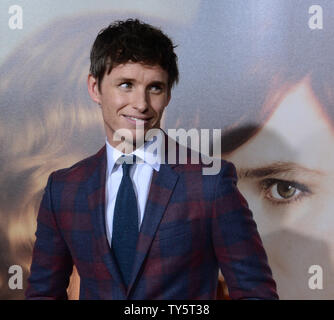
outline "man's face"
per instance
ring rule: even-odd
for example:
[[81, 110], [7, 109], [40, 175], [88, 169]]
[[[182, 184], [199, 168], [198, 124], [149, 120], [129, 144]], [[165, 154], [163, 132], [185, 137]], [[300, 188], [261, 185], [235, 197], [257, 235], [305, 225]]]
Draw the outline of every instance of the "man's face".
[[101, 90], [98, 90], [98, 86], [96, 80], [90, 75], [88, 79], [88, 86], [90, 94], [94, 101], [101, 105], [105, 129], [109, 143], [115, 147], [121, 142], [114, 140], [116, 131], [120, 129], [125, 129], [132, 134], [134, 142], [136, 138], [136, 127], [142, 129], [145, 133], [150, 129], [160, 127], [160, 122], [164, 109], [170, 101], [170, 91], [168, 85], [168, 73], [158, 65], [147, 65], [140, 63], [127, 62], [127, 63], [115, 66], [110, 73], [105, 75], [101, 83]]

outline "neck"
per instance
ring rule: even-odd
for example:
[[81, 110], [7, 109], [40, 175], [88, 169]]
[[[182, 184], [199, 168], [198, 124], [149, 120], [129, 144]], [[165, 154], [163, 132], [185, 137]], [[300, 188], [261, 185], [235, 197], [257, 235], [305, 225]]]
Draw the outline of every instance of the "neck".
[[145, 141], [141, 139], [141, 141], [134, 141], [134, 143], [130, 142], [126, 140], [120, 141], [116, 141], [107, 137], [108, 143], [114, 148], [125, 154], [129, 154], [131, 153], [142, 146], [145, 142]]

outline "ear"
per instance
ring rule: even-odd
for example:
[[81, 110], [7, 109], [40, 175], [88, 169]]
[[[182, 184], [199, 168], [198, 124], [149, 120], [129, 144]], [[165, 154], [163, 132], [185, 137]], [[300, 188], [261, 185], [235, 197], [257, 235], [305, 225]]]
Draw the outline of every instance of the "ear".
[[101, 105], [101, 95], [98, 86], [98, 82], [96, 78], [91, 74], [89, 74], [87, 80], [87, 85], [89, 94], [92, 100], [98, 104]]

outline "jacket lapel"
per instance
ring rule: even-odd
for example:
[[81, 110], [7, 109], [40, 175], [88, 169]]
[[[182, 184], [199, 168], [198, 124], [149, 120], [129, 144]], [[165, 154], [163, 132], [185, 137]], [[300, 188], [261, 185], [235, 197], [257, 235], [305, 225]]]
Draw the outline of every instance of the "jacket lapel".
[[107, 163], [106, 156], [106, 147], [104, 146], [92, 159], [94, 163], [89, 165], [95, 169], [87, 181], [87, 186], [86, 190], [90, 190], [88, 196], [88, 201], [90, 209], [92, 213], [92, 219], [94, 227], [95, 249], [97, 254], [101, 257], [113, 280], [117, 283], [120, 290], [120, 296], [114, 294], [116, 299], [126, 299], [126, 289], [123, 282], [113, 253], [112, 252], [107, 239], [105, 219], [105, 207], [106, 163]]
[[172, 166], [165, 164], [161, 164], [159, 172], [155, 171], [153, 175], [150, 189], [145, 211], [145, 213], [142, 224], [137, 245], [137, 251], [133, 268], [132, 276], [127, 293], [129, 295], [132, 288], [151, 245], [170, 198], [172, 194], [179, 176], [172, 168]]
[[[87, 182], [87, 189], [91, 190], [88, 195], [89, 206], [92, 213], [92, 218], [94, 226], [94, 235], [96, 240], [95, 247], [97, 251], [111, 275], [113, 280], [117, 283], [120, 290], [118, 299], [125, 299], [129, 296], [130, 292], [133, 287], [142, 265], [150, 249], [150, 247], [165, 211], [176, 184], [178, 180], [179, 176], [173, 169], [177, 165], [161, 164], [159, 172], [154, 171], [143, 220], [140, 231], [137, 246], [137, 251], [134, 263], [131, 281], [127, 290], [124, 284], [114, 256], [110, 248], [107, 240], [105, 220], [105, 202], [106, 168], [107, 161], [106, 156], [106, 147], [104, 146], [93, 158], [94, 163], [90, 166], [95, 168]], [[165, 153], [166, 159], [168, 159], [168, 136], [166, 136]], [[180, 145], [176, 144], [176, 156]]]

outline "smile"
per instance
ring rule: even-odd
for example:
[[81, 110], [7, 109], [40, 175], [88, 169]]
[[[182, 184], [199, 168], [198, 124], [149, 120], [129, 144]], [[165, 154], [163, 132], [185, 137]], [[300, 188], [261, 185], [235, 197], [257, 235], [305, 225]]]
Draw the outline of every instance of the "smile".
[[143, 124], [147, 123], [149, 119], [142, 119], [131, 116], [126, 116], [124, 115], [125, 118], [130, 122], [135, 124], [135, 123], [139, 124]]

